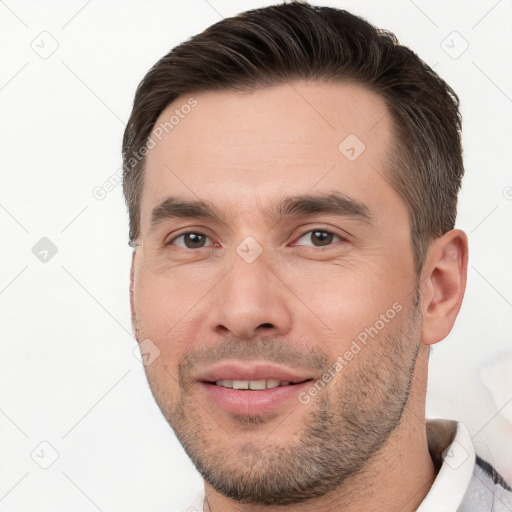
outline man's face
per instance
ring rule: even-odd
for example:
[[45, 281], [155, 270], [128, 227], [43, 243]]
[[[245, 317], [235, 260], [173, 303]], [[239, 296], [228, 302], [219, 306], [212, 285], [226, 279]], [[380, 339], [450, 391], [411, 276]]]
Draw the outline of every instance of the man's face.
[[[416, 283], [407, 206], [388, 183], [385, 164], [392, 134], [391, 119], [383, 99], [355, 85], [295, 82], [249, 93], [217, 92], [195, 94], [196, 107], [183, 109], [189, 97], [179, 98], [162, 113], [154, 128], [165, 122], [179, 109], [179, 118], [155, 146], [148, 154], [141, 206], [141, 246], [137, 249], [134, 261], [132, 309], [137, 338], [159, 356], [146, 367], [148, 381], [160, 409], [206, 481], [221, 493], [240, 501], [266, 504], [293, 503], [327, 492], [360, 469], [385, 442], [398, 423], [408, 398], [420, 341], [421, 315], [415, 300]], [[153, 210], [170, 196], [181, 201], [203, 201], [213, 207], [219, 218], [184, 216], [185, 208], [172, 209], [182, 214], [168, 218], [160, 207], [157, 222], [152, 223]], [[298, 207], [276, 210], [283, 199], [306, 195], [325, 198], [333, 193], [344, 200], [328, 203], [339, 210]]]

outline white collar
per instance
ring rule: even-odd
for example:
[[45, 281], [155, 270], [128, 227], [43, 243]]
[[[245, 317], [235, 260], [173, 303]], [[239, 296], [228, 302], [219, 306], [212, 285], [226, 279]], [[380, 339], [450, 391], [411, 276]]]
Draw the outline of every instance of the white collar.
[[441, 466], [430, 490], [415, 512], [456, 512], [463, 499], [472, 477], [476, 458], [474, 447], [467, 429], [461, 422], [436, 418], [426, 418], [429, 451], [435, 465]]

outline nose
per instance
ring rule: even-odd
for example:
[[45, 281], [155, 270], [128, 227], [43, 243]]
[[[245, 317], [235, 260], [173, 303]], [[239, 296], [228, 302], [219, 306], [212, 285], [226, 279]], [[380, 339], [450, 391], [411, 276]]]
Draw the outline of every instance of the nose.
[[231, 268], [217, 285], [215, 294], [209, 317], [209, 327], [218, 334], [223, 335], [229, 334], [240, 339], [248, 339], [252, 337], [266, 335], [285, 335], [291, 330], [292, 316], [290, 308], [292, 304], [292, 293], [280, 272], [270, 264], [263, 254], [250, 264], [236, 254]]

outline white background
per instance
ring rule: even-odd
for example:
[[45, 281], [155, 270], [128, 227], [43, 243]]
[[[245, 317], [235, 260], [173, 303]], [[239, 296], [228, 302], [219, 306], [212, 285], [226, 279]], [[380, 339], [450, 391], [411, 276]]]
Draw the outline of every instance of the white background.
[[[127, 246], [128, 220], [120, 185], [98, 201], [92, 191], [116, 175], [121, 165], [121, 139], [136, 87], [151, 65], [178, 43], [224, 17], [271, 2], [214, 0], [160, 1], [8, 1], [0, 3], [0, 138], [1, 150], [0, 227], [3, 258], [0, 273], [0, 338], [2, 345], [0, 393], [0, 511], [171, 511], [202, 483], [152, 399], [141, 364], [132, 353], [136, 344], [131, 334], [128, 293], [131, 249]], [[470, 244], [470, 261], [466, 297], [455, 328], [446, 340], [434, 347], [431, 359], [426, 415], [458, 419], [466, 424], [478, 452], [491, 461], [508, 479], [512, 479], [512, 382], [499, 373], [504, 369], [512, 376], [512, 175], [510, 170], [512, 139], [512, 1], [370, 1], [352, 0], [323, 2], [364, 16], [377, 25], [391, 30], [439, 73], [459, 94], [462, 106], [466, 174], [460, 198], [458, 226], [468, 233]], [[59, 251], [44, 264], [33, 254], [32, 247], [43, 237], [48, 237]], [[44, 60], [39, 55], [59, 44], [55, 52]], [[39, 466], [51, 463], [55, 451], [59, 458], [46, 470]], [[464, 48], [463, 38], [470, 47], [457, 58], [452, 58]]]

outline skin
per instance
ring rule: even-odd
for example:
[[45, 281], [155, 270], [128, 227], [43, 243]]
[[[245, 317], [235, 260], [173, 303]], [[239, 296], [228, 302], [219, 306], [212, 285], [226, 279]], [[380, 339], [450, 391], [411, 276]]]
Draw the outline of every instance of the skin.
[[[425, 409], [429, 346], [447, 337], [454, 323], [465, 291], [467, 264], [467, 236], [456, 228], [430, 243], [421, 277], [415, 274], [407, 206], [385, 179], [385, 164], [393, 129], [384, 100], [356, 85], [297, 81], [248, 93], [226, 91], [193, 94], [199, 104], [148, 153], [141, 207], [141, 245], [134, 253], [131, 274], [132, 323], [138, 343], [150, 338], [161, 354], [144, 370], [159, 408], [205, 478], [206, 510], [213, 512], [370, 510], [413, 512], [422, 501], [436, 476], [427, 447]], [[294, 399], [268, 414], [233, 415], [223, 410], [209, 399], [192, 376], [212, 360], [269, 361], [291, 369], [301, 368], [315, 381], [348, 349], [357, 335], [372, 325], [396, 302], [403, 307], [307, 405]], [[371, 226], [352, 218], [321, 214], [283, 219], [275, 225], [265, 214], [270, 203], [284, 195], [340, 191], [368, 206], [372, 216]], [[223, 222], [188, 219], [169, 220], [149, 234], [150, 211], [169, 194], [192, 200], [209, 199], [225, 216]], [[367, 148], [351, 163], [337, 147], [352, 132]], [[250, 235], [264, 250], [256, 260], [248, 264], [235, 250]], [[187, 232], [206, 234], [205, 248], [187, 248], [184, 238], [173, 238]], [[319, 229], [350, 238], [344, 242], [336, 238], [322, 247], [310, 231]], [[189, 98], [181, 97], [167, 107], [154, 126], [165, 120]], [[300, 482], [301, 488], [295, 495], [285, 485]], [[162, 249], [163, 242], [173, 240], [175, 245]]]

